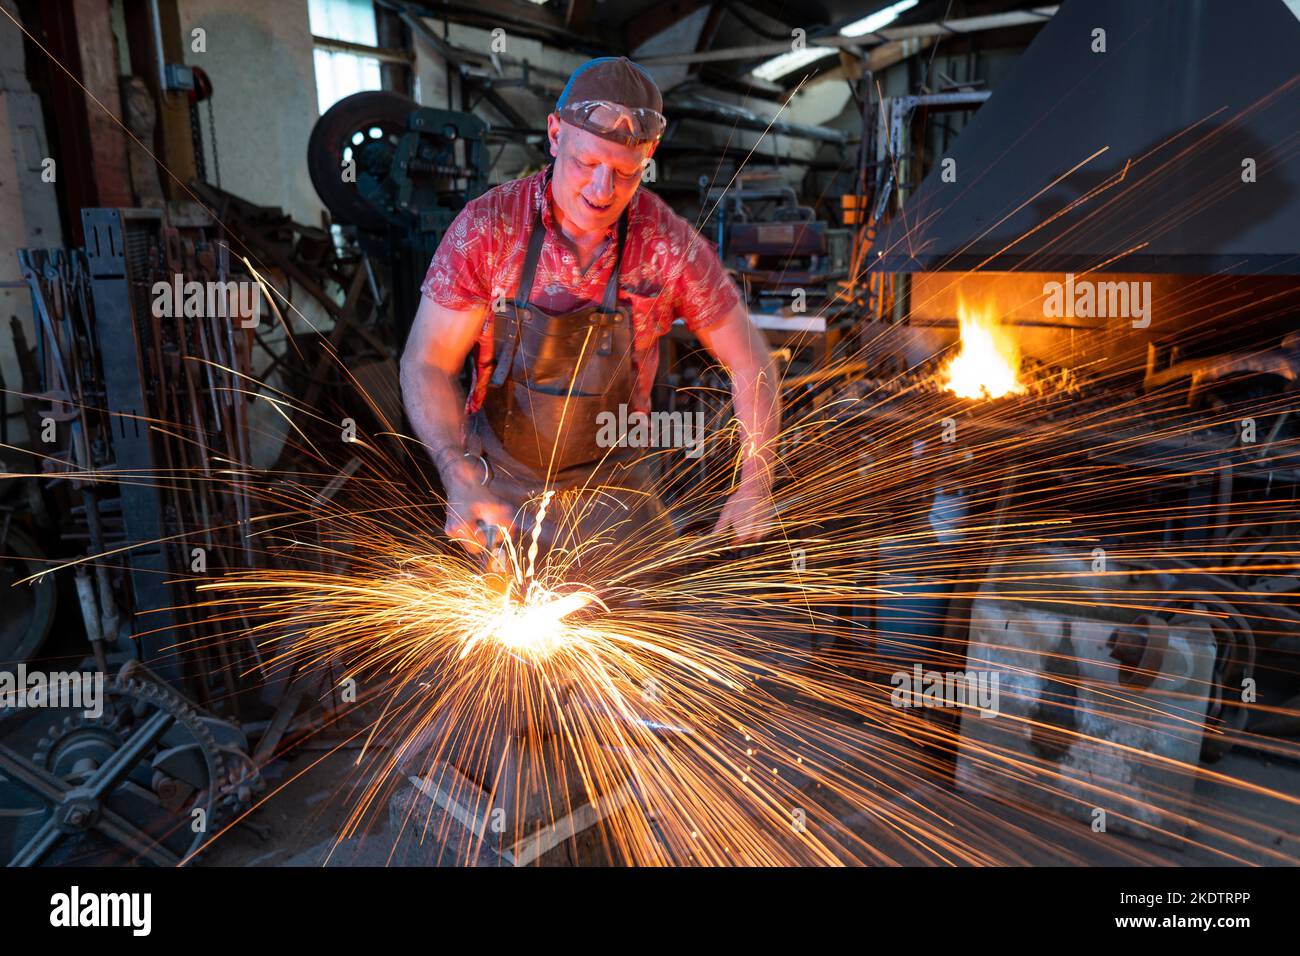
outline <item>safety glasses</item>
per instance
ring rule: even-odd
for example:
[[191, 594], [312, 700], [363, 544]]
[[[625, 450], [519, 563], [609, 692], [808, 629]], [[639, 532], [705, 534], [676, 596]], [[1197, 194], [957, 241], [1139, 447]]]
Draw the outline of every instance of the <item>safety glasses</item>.
[[605, 138], [630, 146], [635, 146], [658, 142], [666, 129], [666, 120], [663, 114], [650, 108], [631, 108], [620, 104], [602, 100], [588, 100], [564, 105], [558, 110], [560, 118], [566, 122]]

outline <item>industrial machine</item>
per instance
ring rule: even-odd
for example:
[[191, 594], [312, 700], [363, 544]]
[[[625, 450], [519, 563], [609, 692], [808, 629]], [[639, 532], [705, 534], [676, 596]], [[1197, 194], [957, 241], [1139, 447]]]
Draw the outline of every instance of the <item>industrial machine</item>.
[[486, 190], [484, 145], [487, 123], [472, 114], [422, 107], [403, 95], [385, 91], [368, 91], [345, 97], [329, 109], [316, 123], [308, 143], [308, 166], [313, 185], [337, 225], [357, 241], [362, 249], [388, 270], [389, 312], [401, 340], [418, 304], [419, 284], [443, 234], [464, 204]]
[[[346, 98], [322, 116], [311, 136], [307, 166], [345, 242], [206, 184], [194, 184], [209, 209], [187, 201], [158, 209], [84, 209], [85, 249], [23, 251], [20, 257], [38, 321], [34, 349], [19, 341], [30, 430], [50, 433], [42, 470], [53, 475], [43, 493], [58, 499], [60, 560], [86, 555], [74, 574], [87, 644], [66, 649], [86, 656], [81, 669], [104, 680], [104, 712], [45, 722], [33, 710], [7, 715], [0, 755], [0, 804], [10, 822], [0, 830], [0, 860], [20, 864], [116, 861], [176, 865], [196, 852], [217, 823], [247, 801], [306, 694], [289, 673], [268, 672], [256, 644], [222, 638], [197, 608], [194, 586], [208, 575], [276, 560], [247, 533], [257, 507], [239, 472], [268, 450], [252, 448], [257, 405], [243, 383], [279, 374], [312, 410], [335, 404], [338, 367], [360, 376], [365, 362], [390, 365], [414, 313], [426, 264], [458, 211], [485, 188], [482, 121], [467, 114], [420, 108], [397, 94], [373, 92]], [[160, 310], [155, 283], [178, 289], [256, 283], [241, 258], [287, 279], [334, 323], [332, 331], [318, 331], [290, 296], [243, 314]], [[1, 636], [17, 661], [32, 660], [49, 630], [60, 574], [39, 576]], [[11, 565], [9, 578], [48, 566], [6, 506], [0, 504], [0, 544], [25, 561]], [[282, 468], [295, 469], [291, 451], [279, 450]], [[230, 480], [212, 480], [217, 468], [233, 466]], [[150, 421], [177, 423], [173, 429], [149, 428]], [[120, 549], [115, 562], [95, 559]]]
[[827, 222], [816, 220], [813, 208], [800, 204], [793, 188], [786, 186], [709, 187], [707, 179], [701, 179], [702, 207], [713, 209], [713, 226], [719, 258], [744, 282], [752, 308], [766, 312], [791, 311], [817, 313], [833, 300], [835, 283], [848, 274], [851, 231], [830, 228]]

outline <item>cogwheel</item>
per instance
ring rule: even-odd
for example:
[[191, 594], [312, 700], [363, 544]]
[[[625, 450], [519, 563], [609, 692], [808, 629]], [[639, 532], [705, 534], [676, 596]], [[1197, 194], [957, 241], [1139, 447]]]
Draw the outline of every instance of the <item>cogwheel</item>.
[[[134, 676], [128, 665], [112, 684], [105, 686], [109, 695], [116, 693], [142, 701], [168, 713], [194, 738], [203, 757], [209, 783], [207, 790], [200, 795], [207, 824], [205, 831], [197, 834], [188, 853], [193, 853], [202, 843], [207, 833], [211, 831], [222, 802], [221, 798], [227, 781], [225, 762], [222, 751], [197, 709], [169, 686], [150, 679]], [[196, 803], [190, 810], [191, 815], [200, 804]]]
[[[228, 781], [222, 752], [199, 711], [169, 687], [141, 675], [143, 668], [127, 666], [120, 674], [105, 681], [105, 714], [97, 719], [74, 715], [50, 730], [37, 747], [36, 760], [24, 760], [12, 752], [2, 754], [8, 761], [30, 763], [45, 772], [57, 768], [70, 773], [74, 787], [55, 798], [39, 794], [53, 810], [45, 828], [16, 853], [10, 865], [35, 865], [70, 837], [77, 839], [92, 830], [130, 852], [134, 858], [164, 865], [187, 863], [213, 831], [217, 813], [227, 800]], [[150, 808], [147, 819], [129, 819], [142, 805], [118, 800], [132, 791], [119, 789], [132, 770], [124, 766], [111, 780], [100, 777], [110, 755], [149, 734], [148, 744], [134, 765], [152, 764], [162, 736], [180, 728], [196, 748], [206, 780], [204, 789], [194, 794], [163, 773], [153, 773], [153, 787], [159, 802]], [[167, 788], [181, 795], [182, 804], [167, 810]], [[183, 833], [193, 830], [201, 808], [204, 825], [185, 843]], [[165, 714], [171, 721], [158, 722], [158, 714]]]
[[33, 754], [33, 760], [44, 769], [66, 776], [66, 768], [57, 766], [63, 762], [60, 758], [71, 748], [83, 747], [89, 750], [110, 752], [122, 746], [122, 739], [112, 721], [103, 716], [90, 718], [80, 712], [66, 717], [58, 724], [48, 729], [39, 741]]

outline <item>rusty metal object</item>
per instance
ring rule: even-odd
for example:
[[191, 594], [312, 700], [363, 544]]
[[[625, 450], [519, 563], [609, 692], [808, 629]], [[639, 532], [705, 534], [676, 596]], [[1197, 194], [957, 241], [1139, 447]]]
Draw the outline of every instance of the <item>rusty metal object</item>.
[[1154, 342], [1148, 346], [1148, 360], [1143, 382], [1144, 389], [1151, 390], [1182, 380], [1189, 380], [1188, 400], [1191, 404], [1210, 386], [1228, 378], [1250, 375], [1266, 375], [1275, 376], [1294, 384], [1300, 381], [1300, 335], [1293, 334], [1284, 339], [1278, 348], [1247, 352], [1230, 352], [1206, 358], [1177, 360], [1177, 349], [1166, 347], [1163, 351]]
[[[96, 832], [128, 860], [173, 867], [186, 861], [209, 836], [224, 796], [227, 782], [222, 753], [200, 713], [162, 684], [139, 677], [120, 675], [105, 684], [105, 715], [91, 723], [88, 718], [72, 717], [44, 739], [31, 759], [0, 743], [0, 769], [11, 782], [36, 797], [49, 808], [43, 822], [35, 826], [8, 864], [12, 866], [33, 866], [48, 860], [64, 844]], [[169, 748], [188, 743], [197, 748], [198, 763], [191, 763], [191, 779], [182, 781], [153, 769]], [[156, 796], [173, 807], [167, 817], [157, 817], [157, 807], [140, 803], [130, 784], [162, 785]], [[205, 826], [197, 833], [189, 824], [194, 811], [201, 811]]]

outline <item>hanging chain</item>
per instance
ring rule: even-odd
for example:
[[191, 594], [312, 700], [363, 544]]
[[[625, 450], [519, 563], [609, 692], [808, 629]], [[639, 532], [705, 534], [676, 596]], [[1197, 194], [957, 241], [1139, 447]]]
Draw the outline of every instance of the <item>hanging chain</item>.
[[217, 141], [212, 100], [210, 96], [207, 101], [210, 139], [213, 157], [213, 166], [215, 178], [215, 184], [219, 190], [221, 187], [221, 181], [217, 148]]
[[196, 172], [200, 180], [207, 181], [205, 160], [198, 103], [189, 103], [189, 114]]

